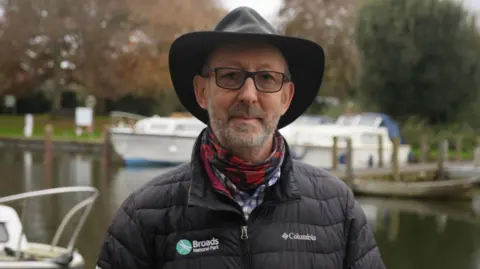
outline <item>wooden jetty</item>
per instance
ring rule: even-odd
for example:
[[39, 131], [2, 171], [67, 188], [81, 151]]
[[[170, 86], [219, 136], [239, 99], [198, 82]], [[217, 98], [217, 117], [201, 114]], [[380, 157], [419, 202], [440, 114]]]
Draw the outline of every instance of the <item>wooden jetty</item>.
[[382, 167], [364, 168], [357, 170], [350, 169], [346, 168], [342, 170], [330, 170], [331, 173], [340, 178], [344, 180], [348, 180], [352, 173], [355, 178], [383, 179], [392, 178], [394, 177], [394, 173], [398, 173], [398, 178], [402, 179], [403, 178], [412, 176], [417, 180], [420, 178], [426, 178], [430, 175], [435, 175], [438, 170], [438, 165], [435, 163], [420, 163], [418, 164], [409, 164], [405, 166], [399, 167], [398, 171], [394, 171], [391, 167]]
[[[391, 169], [387, 167], [357, 170], [351, 175], [347, 171], [331, 171], [334, 175], [347, 182], [356, 194], [363, 195], [370, 195], [390, 197], [419, 198], [444, 198], [467, 199], [471, 198], [470, 192], [475, 186], [480, 184], [480, 173], [466, 172], [461, 174], [465, 176], [458, 176], [458, 173], [453, 174], [456, 176], [450, 176], [450, 165], [444, 165], [444, 174], [441, 176], [438, 169], [438, 164], [434, 163], [426, 164], [411, 164], [400, 168], [397, 172], [397, 180], [394, 181]], [[455, 163], [455, 167], [460, 167], [460, 163]], [[468, 163], [462, 163], [461, 165], [468, 167]], [[353, 176], [353, 180], [348, 178]]]
[[[338, 164], [334, 163], [330, 172], [346, 182], [356, 194], [390, 197], [415, 198], [440, 198], [471, 199], [473, 194], [472, 190], [480, 183], [480, 168], [472, 165], [478, 161], [470, 162], [465, 162], [457, 161], [449, 164], [447, 156], [448, 152], [448, 143], [442, 141], [439, 145], [439, 152], [437, 162], [433, 163], [425, 163], [409, 164], [401, 166], [399, 164], [397, 150], [393, 150], [392, 162], [388, 166], [383, 165], [375, 167], [358, 169], [354, 170], [351, 159], [353, 155], [352, 148], [347, 147], [346, 162], [344, 167], [340, 171]], [[398, 147], [399, 141], [396, 137], [394, 140], [394, 147]], [[462, 170], [458, 167], [470, 167]], [[338, 150], [332, 149], [333, 155]]]

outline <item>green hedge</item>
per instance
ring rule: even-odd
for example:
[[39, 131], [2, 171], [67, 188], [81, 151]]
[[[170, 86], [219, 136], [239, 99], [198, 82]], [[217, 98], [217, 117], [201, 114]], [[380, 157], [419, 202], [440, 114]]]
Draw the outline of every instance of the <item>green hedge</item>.
[[468, 159], [472, 159], [474, 150], [479, 143], [480, 134], [480, 130], [475, 130], [464, 125], [448, 126], [429, 126], [422, 121], [411, 117], [410, 119], [401, 124], [401, 130], [407, 144], [412, 145], [412, 149], [415, 159], [419, 158], [421, 151], [421, 145], [423, 140], [425, 140], [429, 148], [428, 157], [429, 160], [435, 160], [439, 146], [442, 140], [448, 140], [449, 150], [449, 158], [453, 161], [456, 157], [456, 148], [457, 140], [461, 140], [461, 157], [463, 160]]

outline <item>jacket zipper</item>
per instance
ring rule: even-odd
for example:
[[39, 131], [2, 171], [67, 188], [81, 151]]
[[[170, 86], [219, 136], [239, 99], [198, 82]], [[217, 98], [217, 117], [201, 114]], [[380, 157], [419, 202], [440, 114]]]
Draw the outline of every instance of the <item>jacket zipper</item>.
[[[245, 224], [246, 225], [242, 226], [241, 227], [241, 233], [240, 237], [242, 242], [242, 248], [243, 246], [242, 253], [243, 251], [242, 258], [245, 269], [253, 269], [252, 260], [252, 256], [249, 242], [248, 237], [248, 224], [247, 226], [248, 221], [247, 221], [244, 216]], [[228, 198], [233, 200], [231, 201], [237, 202], [225, 192], [218, 190], [213, 190], [216, 192], [227, 197]]]
[[241, 237], [243, 245], [243, 254], [244, 268], [248, 269], [252, 269], [253, 268], [252, 261], [252, 256], [250, 248], [250, 246], [248, 238], [248, 226], [244, 225], [246, 226], [241, 226]]
[[[243, 248], [242, 253], [243, 251], [242, 259], [244, 264], [244, 268], [247, 269], [253, 269], [253, 262], [250, 244], [248, 238], [248, 220], [244, 218], [245, 222], [245, 226], [241, 226], [241, 233], [240, 237], [242, 241]], [[279, 204], [279, 202], [268, 202], [266, 201], [253, 210], [250, 215], [252, 216], [254, 211], [258, 210], [258, 208], [263, 206]], [[230, 199], [236, 203], [236, 201], [230, 196], [226, 193], [222, 191], [215, 189], [214, 191]], [[297, 201], [296, 200], [294, 201], [288, 201], [288, 203], [293, 202]]]

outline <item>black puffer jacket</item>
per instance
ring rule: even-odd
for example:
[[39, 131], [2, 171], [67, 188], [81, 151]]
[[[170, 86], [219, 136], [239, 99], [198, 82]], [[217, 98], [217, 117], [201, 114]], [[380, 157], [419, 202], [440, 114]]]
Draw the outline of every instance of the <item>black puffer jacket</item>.
[[[141, 269], [146, 268], [185, 269], [231, 269], [242, 268], [275, 269], [377, 269], [384, 268], [377, 246], [362, 210], [347, 186], [341, 181], [325, 171], [291, 159], [287, 146], [287, 153], [282, 169], [282, 176], [278, 183], [270, 188], [264, 203], [254, 210], [246, 222], [239, 206], [233, 201], [214, 192], [206, 179], [198, 154], [193, 154], [192, 163], [182, 165], [160, 176], [129, 196], [122, 205], [109, 228], [96, 266], [106, 269]], [[195, 145], [194, 152], [199, 152], [199, 145]]]

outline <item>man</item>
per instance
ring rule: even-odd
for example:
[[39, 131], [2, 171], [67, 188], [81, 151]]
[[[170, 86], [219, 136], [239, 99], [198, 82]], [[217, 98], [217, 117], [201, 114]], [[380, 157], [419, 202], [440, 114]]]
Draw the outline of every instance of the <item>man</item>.
[[214, 31], [189, 33], [178, 38], [172, 45], [170, 53], [170, 71], [174, 87], [181, 102], [195, 117], [208, 124], [196, 141], [190, 162], [175, 168], [155, 179], [129, 196], [121, 207], [108, 230], [97, 264], [102, 269], [171, 268], [226, 269], [233, 268], [290, 269], [320, 268], [325, 269], [375, 269], [384, 268], [379, 251], [362, 210], [349, 189], [344, 183], [324, 170], [293, 160], [287, 144], [277, 130], [291, 123], [303, 113], [313, 101], [321, 84], [324, 66], [324, 55], [321, 47], [307, 40], [277, 35], [272, 27], [257, 13], [249, 8], [242, 7], [234, 10], [218, 23]]

